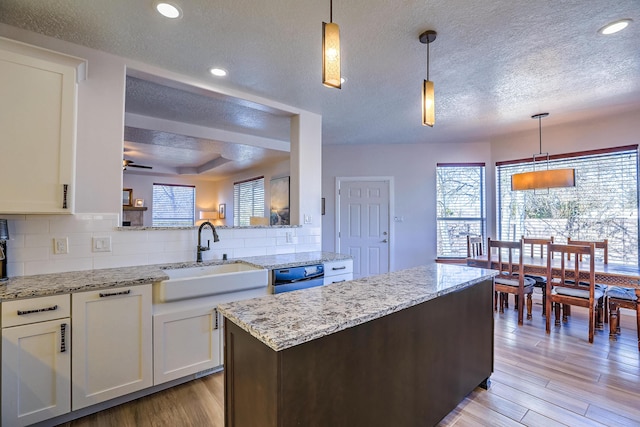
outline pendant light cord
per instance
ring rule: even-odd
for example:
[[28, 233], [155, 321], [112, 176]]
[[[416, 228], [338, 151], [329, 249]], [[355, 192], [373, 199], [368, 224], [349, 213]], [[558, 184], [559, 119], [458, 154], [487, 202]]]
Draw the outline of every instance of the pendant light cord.
[[330, 23], [332, 23], [332, 0], [330, 0]]
[[427, 44], [427, 79], [429, 82], [429, 56], [430, 58], [429, 51], [429, 47], [430, 43], [428, 41]]
[[540, 150], [539, 154], [542, 154], [541, 145], [541, 120], [542, 116], [538, 117], [539, 123], [539, 150]]

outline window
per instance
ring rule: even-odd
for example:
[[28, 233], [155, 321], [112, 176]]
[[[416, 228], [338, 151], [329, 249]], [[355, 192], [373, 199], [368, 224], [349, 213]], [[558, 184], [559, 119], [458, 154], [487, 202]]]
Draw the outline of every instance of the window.
[[264, 176], [248, 180], [234, 183], [234, 226], [250, 226], [250, 217], [255, 216], [263, 217], [265, 213], [264, 180]]
[[466, 244], [467, 235], [478, 236], [485, 236], [486, 219], [485, 206], [485, 163], [463, 164], [443, 164], [439, 163], [436, 168], [437, 192], [437, 257], [442, 258], [464, 258], [467, 254]]
[[[638, 264], [638, 158], [637, 145], [619, 148], [553, 156], [549, 163], [549, 168], [575, 168], [576, 186], [572, 188], [560, 188], [541, 191], [510, 191], [511, 174], [535, 170], [531, 161], [497, 162], [498, 222], [500, 239], [508, 240], [519, 239], [522, 235], [536, 237], [554, 236], [556, 242], [565, 242], [568, 237], [577, 240], [596, 240], [609, 239], [609, 263]], [[541, 169], [538, 161], [537, 170]]]
[[194, 225], [195, 205], [195, 186], [190, 186], [153, 183], [153, 206], [152, 223], [153, 227], [190, 227]]

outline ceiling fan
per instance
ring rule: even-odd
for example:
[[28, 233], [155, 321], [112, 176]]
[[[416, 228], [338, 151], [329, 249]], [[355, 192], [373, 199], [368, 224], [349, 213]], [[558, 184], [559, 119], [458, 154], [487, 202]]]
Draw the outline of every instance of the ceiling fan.
[[140, 165], [134, 164], [136, 163], [132, 160], [123, 159], [123, 170], [126, 170], [128, 166], [129, 167], [132, 167], [146, 169], [152, 169], [152, 166]]

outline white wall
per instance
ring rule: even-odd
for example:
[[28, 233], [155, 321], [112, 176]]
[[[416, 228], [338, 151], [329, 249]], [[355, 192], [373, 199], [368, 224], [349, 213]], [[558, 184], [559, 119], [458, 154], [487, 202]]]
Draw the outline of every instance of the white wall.
[[[76, 161], [76, 215], [72, 217], [16, 216], [1, 215], [10, 220], [10, 230], [15, 229], [8, 244], [10, 251], [9, 276], [93, 268], [99, 268], [101, 258], [110, 258], [109, 266], [130, 265], [133, 259], [144, 263], [153, 263], [156, 259], [166, 263], [165, 255], [144, 257], [121, 255], [86, 254], [90, 239], [88, 233], [108, 231], [102, 229], [105, 220], [113, 227], [117, 226], [121, 212], [122, 166], [126, 69], [130, 68], [269, 106], [294, 115], [310, 116], [316, 120], [301, 122], [297, 136], [291, 143], [320, 150], [321, 136], [317, 129], [321, 120], [320, 116], [248, 93], [215, 87], [207, 81], [201, 81], [145, 64], [6, 25], [0, 23], [0, 37], [5, 37], [89, 60], [87, 79], [78, 85], [78, 119]], [[275, 237], [254, 236], [261, 249], [242, 251], [237, 253], [280, 251], [320, 250], [320, 220], [301, 233], [298, 243], [279, 246], [270, 244]], [[70, 254], [51, 258], [53, 234], [67, 236], [80, 239], [74, 246], [82, 247], [84, 260], [63, 261], [74, 257]], [[156, 242], [143, 250], [174, 247], [174, 234], [154, 231], [139, 234], [155, 240], [165, 235], [168, 240]], [[304, 181], [320, 181], [320, 169], [302, 170]], [[130, 241], [133, 231], [111, 231], [114, 240]], [[180, 237], [180, 241], [190, 241], [189, 245], [195, 248], [193, 241], [196, 231], [190, 230], [177, 234], [189, 234], [188, 238]], [[305, 203], [307, 195], [292, 194], [292, 203]], [[317, 214], [313, 211], [315, 218], [319, 217], [320, 209], [316, 194], [311, 194], [313, 204], [317, 204]], [[302, 156], [310, 155], [307, 150], [296, 150]], [[306, 164], [306, 159], [296, 159], [297, 164]], [[307, 234], [309, 238], [313, 243], [307, 244]], [[97, 230], [90, 224], [97, 224]]]
[[323, 217], [322, 232], [322, 250], [334, 251], [335, 247], [335, 177], [374, 176], [394, 176], [394, 216], [403, 216], [405, 221], [393, 223], [394, 259], [395, 264], [392, 269], [397, 270], [424, 264], [433, 261], [436, 256], [436, 228], [435, 224], [436, 208], [435, 168], [438, 162], [486, 162], [488, 167], [490, 160], [490, 147], [486, 142], [456, 144], [396, 144], [347, 146], [339, 145], [324, 145], [323, 150], [322, 196], [325, 200], [326, 213]]
[[[8, 245], [8, 277], [129, 266], [196, 261], [197, 229], [155, 230], [117, 230], [119, 216], [115, 214], [79, 214], [71, 215], [2, 215], [8, 219], [10, 238]], [[259, 228], [218, 228], [219, 242], [213, 243], [212, 233], [208, 228], [203, 231], [202, 239], [205, 246], [207, 239], [211, 241], [211, 250], [203, 253], [203, 260], [220, 259], [224, 253], [230, 258], [236, 258], [320, 250], [318, 231], [308, 227], [276, 228], [263, 227]], [[111, 237], [112, 252], [92, 252], [92, 237]], [[53, 238], [68, 238], [68, 254], [54, 254]], [[291, 233], [292, 237], [288, 242], [286, 232]]]
[[[438, 162], [486, 162], [487, 210], [487, 234], [494, 237], [496, 228], [495, 181], [495, 162], [530, 157], [539, 150], [538, 124], [532, 120], [532, 131], [515, 134], [497, 136], [485, 142], [469, 142], [446, 144], [434, 144], [426, 143], [402, 145], [389, 144], [348, 146], [323, 145], [322, 196], [326, 198], [326, 214], [323, 218], [322, 237], [322, 250], [334, 250], [335, 246], [335, 178], [341, 176], [393, 176], [395, 183], [395, 216], [404, 216], [405, 222], [395, 222], [395, 244], [394, 248], [395, 270], [419, 265], [433, 260], [436, 256], [436, 244], [435, 169]], [[551, 126], [542, 123], [542, 149], [552, 154], [557, 154], [638, 144], [640, 140], [640, 110], [608, 115], [604, 114], [598, 120]]]

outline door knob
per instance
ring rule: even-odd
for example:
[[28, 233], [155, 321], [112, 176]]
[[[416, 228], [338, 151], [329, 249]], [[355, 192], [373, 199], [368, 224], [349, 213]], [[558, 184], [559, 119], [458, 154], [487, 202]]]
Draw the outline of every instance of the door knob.
[[382, 240], [382, 243], [387, 243], [388, 241], [389, 240], [386, 239]]

